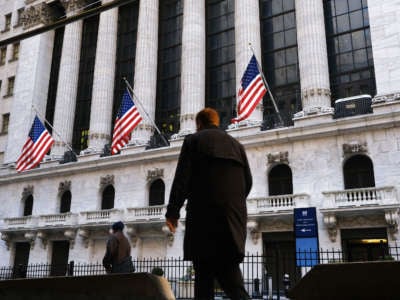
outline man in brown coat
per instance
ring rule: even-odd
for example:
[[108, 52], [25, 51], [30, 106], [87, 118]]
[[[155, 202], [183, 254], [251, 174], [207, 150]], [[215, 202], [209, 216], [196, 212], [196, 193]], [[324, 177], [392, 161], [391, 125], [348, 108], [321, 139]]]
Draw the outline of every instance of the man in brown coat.
[[123, 233], [124, 224], [120, 221], [113, 224], [111, 228], [112, 232], [107, 242], [106, 252], [103, 261], [103, 265], [105, 268], [107, 273], [129, 273], [134, 271], [134, 270], [130, 253], [131, 251], [131, 247], [128, 240]]
[[183, 143], [170, 195], [166, 216], [166, 222], [172, 232], [176, 229], [180, 215], [179, 211], [187, 198], [187, 209], [184, 243], [184, 259], [193, 261], [195, 273], [195, 299], [214, 299], [214, 279], [218, 280], [219, 284], [231, 299], [248, 299], [248, 294], [244, 288], [243, 279], [239, 266], [243, 260], [245, 249], [247, 215], [246, 198], [252, 186], [252, 178], [244, 148], [241, 144], [224, 131], [218, 128], [219, 124], [219, 117], [216, 111], [207, 107], [196, 115], [197, 133], [187, 136]]

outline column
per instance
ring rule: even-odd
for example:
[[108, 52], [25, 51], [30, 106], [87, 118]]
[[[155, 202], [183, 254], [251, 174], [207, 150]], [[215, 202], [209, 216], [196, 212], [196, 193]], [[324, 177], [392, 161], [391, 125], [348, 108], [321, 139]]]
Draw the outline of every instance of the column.
[[[110, 135], [111, 129], [113, 105], [114, 89], [115, 65], [117, 42], [118, 20], [118, 8], [114, 8], [100, 14], [94, 73], [91, 110], [90, 118], [89, 141], [89, 149], [98, 152], [102, 151], [105, 144], [109, 143], [111, 139]], [[110, 0], [103, 0], [102, 3], [110, 2]]]
[[[52, 58], [52, 52], [54, 41], [54, 31], [49, 31], [21, 41], [20, 51], [16, 76], [11, 110], [7, 145], [5, 150], [4, 163], [14, 163], [20, 155], [22, 147], [26, 140], [36, 112], [32, 108], [33, 105], [38, 111], [41, 116], [45, 116], [48, 89]], [[24, 29], [41, 26], [51, 21], [51, 16], [49, 8], [45, 3], [42, 3], [28, 8], [29, 17], [24, 22]]]
[[[80, 52], [81, 48], [82, 30], [83, 21], [79, 20], [65, 26], [64, 36], [62, 50], [59, 73], [54, 120], [54, 128], [60, 136], [53, 135], [55, 142], [51, 154], [55, 156], [62, 156], [67, 149], [65, 142], [71, 145], [72, 141], [75, 112], [79, 70]], [[71, 16], [80, 9], [84, 4], [84, 0], [72, 0], [68, 1], [64, 0], [63, 3], [67, 12], [67, 16]]]
[[134, 89], [135, 93], [143, 107], [140, 111], [142, 112], [143, 120], [132, 133], [131, 143], [138, 145], [147, 144], [154, 131], [154, 127], [147, 117], [143, 115], [143, 110], [144, 109], [153, 121], [155, 116], [157, 77], [158, 41], [158, 11], [159, 5], [158, 0], [141, 0], [139, 6], [138, 28], [137, 39], [137, 44], [135, 62]]
[[[235, 51], [236, 73], [236, 83], [237, 89], [240, 85], [241, 79], [249, 62], [252, 55], [252, 52], [249, 47], [250, 43], [254, 50], [257, 60], [261, 66], [261, 34], [260, 27], [259, 4], [259, 0], [249, 0], [245, 1], [239, 0], [235, 0]], [[262, 101], [260, 103], [249, 117], [246, 123], [255, 124], [261, 124], [263, 117], [263, 110]]]
[[312, 117], [324, 115], [330, 118], [333, 112], [331, 105], [329, 71], [327, 53], [325, 29], [323, 4], [323, 0], [304, 0], [300, 1], [295, 1], [297, 33], [298, 50], [300, 77], [302, 102], [303, 110], [295, 115], [295, 121], [308, 116]]
[[178, 135], [182, 136], [196, 131], [195, 118], [196, 113], [205, 107], [205, 72], [206, 58], [205, 37], [206, 33], [205, 30], [206, 26], [205, 21], [205, 5], [204, 0], [184, 0], [182, 40], [181, 83], [180, 131]]

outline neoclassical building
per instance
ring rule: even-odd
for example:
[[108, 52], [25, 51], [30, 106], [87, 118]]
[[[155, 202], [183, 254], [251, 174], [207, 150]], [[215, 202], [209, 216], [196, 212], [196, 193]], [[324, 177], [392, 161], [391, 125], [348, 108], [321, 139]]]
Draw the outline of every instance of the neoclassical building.
[[[400, 0], [138, 0], [1, 47], [0, 52], [0, 127], [0, 265], [14, 265], [22, 263], [95, 262], [103, 258], [109, 225], [116, 220], [123, 220], [132, 245], [132, 257], [181, 257], [185, 226], [184, 211], [176, 235], [170, 234], [164, 223], [165, 209], [183, 137], [195, 131], [194, 116], [204, 106], [215, 107], [221, 115], [221, 127], [245, 145], [255, 184], [248, 198], [248, 238], [246, 246], [249, 253], [267, 254], [277, 250], [294, 253], [293, 208], [317, 207], [319, 247], [327, 249], [344, 249], [374, 257], [376, 247], [397, 246], [399, 241], [400, 173]], [[0, 41], [75, 15], [111, 1], [57, 0], [0, 0]], [[252, 54], [249, 44], [259, 60], [283, 121], [278, 118], [271, 98], [268, 94], [249, 118], [236, 126], [229, 126], [230, 119], [236, 116], [236, 96], [242, 75]], [[113, 125], [125, 86], [124, 77], [131, 84], [140, 103], [144, 119], [134, 131], [129, 144], [117, 155], [108, 155]], [[35, 113], [53, 125], [49, 129], [56, 143], [39, 167], [22, 173], [15, 172], [15, 162], [27, 137]], [[154, 120], [169, 142], [168, 146], [162, 143], [150, 119]]]

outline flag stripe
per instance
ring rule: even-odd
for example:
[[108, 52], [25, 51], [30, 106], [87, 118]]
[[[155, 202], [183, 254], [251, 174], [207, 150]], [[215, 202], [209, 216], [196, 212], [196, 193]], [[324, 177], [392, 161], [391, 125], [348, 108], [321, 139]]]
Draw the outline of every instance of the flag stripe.
[[113, 136], [111, 150], [111, 154], [117, 154], [129, 141], [131, 133], [134, 129], [142, 120], [141, 116], [128, 92], [129, 91], [125, 91], [122, 100], [120, 109], [116, 119], [113, 132]]
[[238, 92], [238, 100], [237, 112], [238, 116], [230, 121], [233, 123], [237, 123], [249, 117], [263, 97], [267, 91], [267, 89], [264, 83], [259, 69], [257, 63], [255, 56], [253, 55], [244, 73], [241, 81], [241, 85]]
[[21, 154], [17, 160], [16, 171], [20, 172], [31, 169], [37, 166], [42, 160], [45, 155], [49, 150], [54, 143], [54, 140], [39, 119], [35, 116], [28, 138], [22, 148]]

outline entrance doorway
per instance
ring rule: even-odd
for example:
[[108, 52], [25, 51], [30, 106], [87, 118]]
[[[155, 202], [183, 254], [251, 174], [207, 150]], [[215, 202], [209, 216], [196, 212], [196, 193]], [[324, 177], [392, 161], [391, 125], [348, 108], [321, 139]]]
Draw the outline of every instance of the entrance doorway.
[[51, 264], [51, 268], [50, 275], [53, 276], [65, 276], [67, 273], [69, 250], [70, 245], [69, 241], [54, 241], [53, 243], [53, 247]]
[[27, 267], [29, 259], [30, 249], [31, 245], [27, 242], [17, 242], [15, 245], [15, 254], [13, 270], [13, 278], [26, 278], [27, 272]]
[[360, 261], [373, 261], [378, 260], [387, 259], [389, 254], [388, 247], [387, 233], [386, 228], [370, 228], [366, 229], [341, 229], [342, 241], [342, 248], [346, 257], [347, 261], [351, 262]]
[[[267, 274], [267, 277], [272, 277], [272, 287], [274, 294], [281, 290], [282, 294], [284, 290], [283, 281], [284, 274], [288, 274], [291, 282], [297, 282], [301, 277], [300, 270], [296, 268], [295, 245], [295, 241], [293, 232], [279, 232], [269, 233], [263, 233], [263, 248], [265, 260], [265, 266]], [[263, 288], [268, 286], [263, 281]]]

